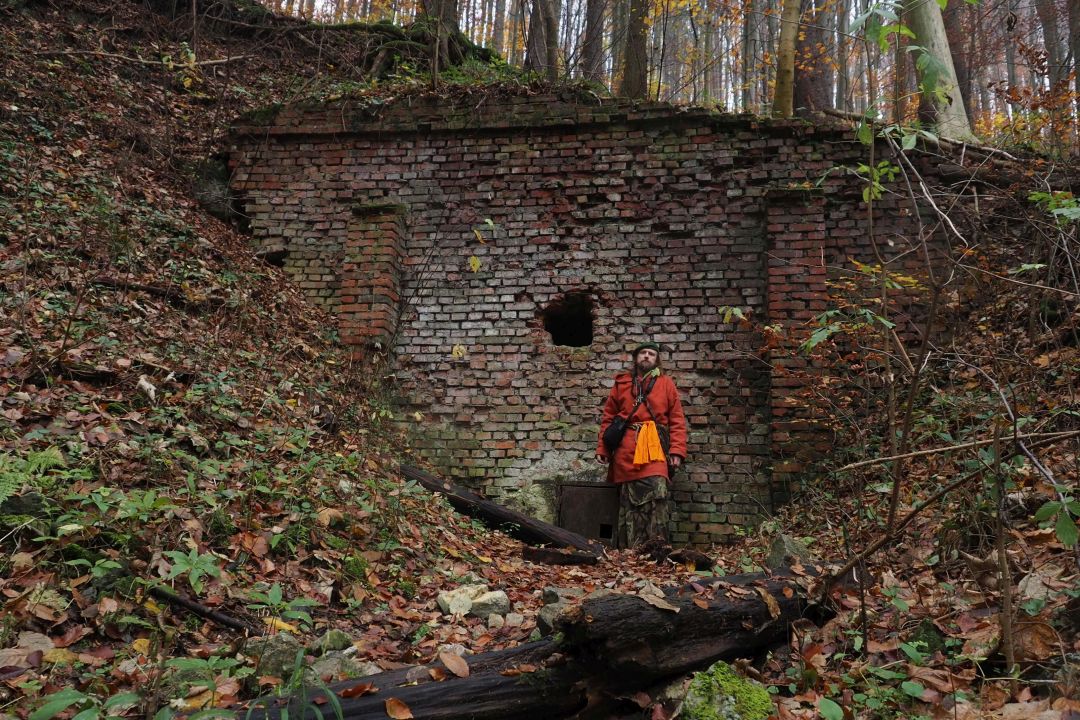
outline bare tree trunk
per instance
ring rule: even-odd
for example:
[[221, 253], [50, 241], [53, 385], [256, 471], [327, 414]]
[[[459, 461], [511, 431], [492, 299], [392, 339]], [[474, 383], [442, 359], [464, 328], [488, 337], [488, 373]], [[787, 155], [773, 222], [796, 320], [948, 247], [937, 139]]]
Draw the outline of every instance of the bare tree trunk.
[[622, 66], [622, 76], [618, 94], [633, 99], [644, 99], [647, 93], [647, 24], [648, 0], [628, 0], [628, 10], [627, 27]]
[[795, 53], [799, 30], [801, 0], [784, 0], [781, 21], [778, 55], [773, 114], [780, 117], [791, 117], [793, 113], [793, 98], [795, 74]]
[[970, 62], [970, 47], [966, 41], [971, 39], [972, 34], [970, 29], [965, 27], [963, 15], [968, 12], [967, 8], [971, 7], [964, 3], [949, 3], [942, 12], [943, 20], [951, 52], [951, 56], [956, 74], [958, 86], [966, 114], [970, 117], [972, 113], [971, 94], [972, 84]]
[[459, 22], [459, 11], [458, 0], [421, 0], [421, 15], [430, 19], [435, 29], [435, 36], [432, 40], [432, 65], [431, 72], [434, 83], [440, 69], [447, 67], [461, 58], [451, 56], [452, 42], [460, 35]]
[[801, 69], [794, 77], [794, 107], [813, 111], [831, 108], [831, 76], [821, 15], [814, 0], [802, 0], [801, 15], [804, 22], [803, 28], [800, 33], [801, 39], [797, 42], [796, 63]]
[[[894, 112], [893, 121], [898, 124], [906, 121], [907, 114], [912, 86], [909, 80], [910, 68], [908, 47], [906, 38], [899, 34], [895, 37], [894, 60], [893, 104]], [[901, 14], [901, 23], [906, 26], [908, 22], [907, 14]]]
[[1080, 148], [1080, 3], [1070, 2], [1068, 8], [1069, 46], [1073, 64], [1075, 101], [1074, 110], [1074, 120], [1075, 144]]
[[507, 53], [510, 64], [518, 66], [523, 66], [523, 58], [522, 54], [523, 40], [526, 36], [524, 24], [524, 0], [511, 0], [511, 8], [509, 18], [509, 45]]
[[548, 45], [547, 54], [548, 59], [547, 74], [548, 79], [554, 82], [558, 80], [559, 74], [559, 49], [558, 36], [560, 9], [561, 5], [560, 0], [547, 0], [548, 11], [544, 18], [547, 25], [545, 32], [545, 37]]
[[849, 54], [848, 52], [849, 44], [847, 36], [848, 31], [850, 7], [850, 0], [838, 0], [836, 23], [837, 62], [836, 93], [834, 106], [841, 111], [850, 111], [849, 89], [850, 85], [848, 63]]
[[663, 5], [660, 11], [660, 18], [659, 27], [654, 27], [654, 34], [658, 37], [654, 47], [658, 48], [658, 57], [653, 64], [657, 69], [656, 78], [657, 78], [656, 95], [657, 102], [661, 99], [661, 93], [667, 78], [666, 67], [668, 63], [670, 16], [668, 0], [663, 0]]
[[492, 50], [498, 55], [503, 56], [504, 52], [505, 15], [506, 9], [506, 4], [505, 0], [496, 0], [492, 28]]
[[557, 56], [558, 58], [557, 17], [556, 0], [534, 0], [528, 28], [524, 70], [542, 73], [550, 80], [555, 81], [558, 76]]
[[749, 112], [756, 99], [754, 91], [756, 85], [753, 73], [753, 66], [756, 62], [757, 57], [756, 40], [756, 12], [757, 8], [755, 0], [744, 0], [744, 13], [742, 33], [742, 64], [741, 71], [742, 97], [741, 108], [743, 112]]
[[[1005, 41], [1005, 49], [1008, 86], [1010, 91], [1019, 89], [1015, 47], [1016, 36], [1014, 31], [1017, 20], [1016, 6], [1017, 0], [1008, 0], [1008, 4], [1003, 9], [1003, 19], [1007, 34]], [[1008, 105], [1011, 117], [1018, 109], [1018, 104], [1011, 100]]]
[[936, 2], [926, 2], [922, 0], [907, 0], [911, 27], [916, 37], [916, 42], [939, 64], [938, 91], [932, 99], [940, 132], [946, 137], [963, 140], [973, 139], [968, 118], [959, 94], [958, 84], [940, 8]]
[[582, 74], [585, 79], [598, 82], [602, 80], [603, 58], [603, 40], [605, 0], [586, 0], [586, 23], [582, 49]]
[[1040, 22], [1047, 59], [1048, 80], [1051, 90], [1066, 77], [1066, 69], [1062, 49], [1061, 38], [1058, 26], [1058, 18], [1056, 8], [1052, 0], [1035, 0], [1034, 6]]

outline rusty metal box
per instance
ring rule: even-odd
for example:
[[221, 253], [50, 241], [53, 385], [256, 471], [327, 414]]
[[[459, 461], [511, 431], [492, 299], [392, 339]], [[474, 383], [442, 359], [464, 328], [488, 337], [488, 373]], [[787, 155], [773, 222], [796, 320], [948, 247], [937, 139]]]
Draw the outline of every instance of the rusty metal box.
[[557, 508], [557, 522], [558, 526], [611, 546], [615, 544], [618, 515], [618, 487], [612, 484], [582, 483], [563, 483], [558, 486]]

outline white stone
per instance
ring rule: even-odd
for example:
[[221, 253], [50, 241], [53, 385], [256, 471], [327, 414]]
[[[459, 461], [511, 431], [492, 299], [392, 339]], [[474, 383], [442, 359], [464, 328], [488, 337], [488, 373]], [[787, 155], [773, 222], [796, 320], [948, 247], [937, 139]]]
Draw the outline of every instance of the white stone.
[[437, 603], [444, 614], [453, 615], [466, 615], [472, 607], [474, 600], [489, 592], [488, 585], [464, 585], [452, 590], [441, 592], [437, 597]]
[[504, 615], [511, 610], [510, 600], [504, 591], [498, 590], [485, 593], [473, 599], [471, 607], [468, 613], [477, 617], [485, 618], [492, 614]]

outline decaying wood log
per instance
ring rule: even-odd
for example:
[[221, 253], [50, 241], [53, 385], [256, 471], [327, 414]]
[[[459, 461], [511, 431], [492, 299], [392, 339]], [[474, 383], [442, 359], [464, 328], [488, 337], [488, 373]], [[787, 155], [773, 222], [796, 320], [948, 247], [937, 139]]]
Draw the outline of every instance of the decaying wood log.
[[[749, 656], [786, 638], [792, 621], [805, 616], [809, 607], [806, 591], [798, 582], [798, 576], [785, 573], [774, 577], [758, 574], [734, 576], [695, 583], [701, 591], [691, 585], [675, 589], [665, 589], [663, 598], [615, 593], [595, 593], [567, 612], [556, 625], [576, 655], [589, 657], [614, 677], [620, 685], [639, 686], [661, 678], [685, 673], [721, 659]], [[678, 611], [662, 609], [662, 602], [677, 607]]]
[[[588, 704], [593, 714], [605, 704], [660, 681], [703, 668], [718, 660], [751, 657], [786, 639], [792, 622], [808, 614], [807, 592], [793, 574], [772, 577], [756, 573], [635, 595], [611, 592], [592, 593], [562, 615], [555, 624], [562, 634], [560, 642], [550, 639], [467, 658], [469, 676], [457, 677], [440, 663], [379, 674], [333, 685], [330, 689], [339, 694], [343, 720], [383, 720], [387, 715], [387, 701], [392, 698], [407, 706], [415, 717], [443, 720], [515, 720], [564, 718], [579, 712]], [[281, 716], [280, 706], [255, 708], [251, 720], [270, 720]], [[315, 704], [328, 720], [336, 715], [332, 703]], [[301, 709], [289, 708], [290, 716]]]
[[567, 547], [586, 552], [598, 557], [603, 553], [602, 545], [575, 533], [528, 516], [500, 505], [475, 493], [455, 485], [449, 481], [408, 465], [402, 465], [399, 470], [406, 479], [414, 480], [429, 490], [444, 494], [452, 506], [460, 512], [476, 518], [518, 539], [531, 544], [545, 544], [560, 548]]

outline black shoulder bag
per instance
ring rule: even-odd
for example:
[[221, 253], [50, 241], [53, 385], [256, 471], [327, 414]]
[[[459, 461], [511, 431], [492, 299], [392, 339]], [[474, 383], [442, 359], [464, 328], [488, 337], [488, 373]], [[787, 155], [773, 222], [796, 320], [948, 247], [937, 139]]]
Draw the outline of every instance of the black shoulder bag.
[[653, 377], [647, 388], [640, 392], [635, 404], [627, 416], [617, 415], [611, 422], [604, 432], [603, 437], [603, 442], [609, 453], [613, 456], [621, 444], [632, 418], [641, 404], [645, 402], [647, 407], [646, 397], [654, 385], [657, 378]]

